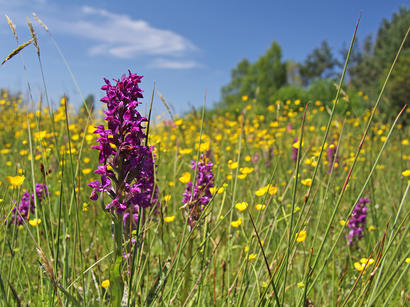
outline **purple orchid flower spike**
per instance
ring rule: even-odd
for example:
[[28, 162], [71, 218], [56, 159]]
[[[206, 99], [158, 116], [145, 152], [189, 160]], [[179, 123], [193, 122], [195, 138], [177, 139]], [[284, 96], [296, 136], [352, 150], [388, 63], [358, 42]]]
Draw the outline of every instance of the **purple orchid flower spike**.
[[137, 221], [141, 209], [159, 205], [158, 200], [158, 189], [155, 183], [153, 148], [145, 144], [146, 135], [144, 126], [148, 121], [136, 109], [140, 103], [138, 99], [143, 97], [142, 91], [139, 87], [142, 76], [129, 72], [128, 76], [123, 75], [120, 80], [114, 80], [116, 84], [112, 85], [110, 81], [106, 79], [101, 89], [106, 92], [106, 96], [100, 100], [107, 105], [107, 110], [104, 111], [107, 128], [102, 125], [97, 126], [95, 131], [100, 137], [96, 140], [99, 144], [91, 147], [99, 151], [99, 165], [95, 173], [101, 176], [100, 181], [90, 181], [89, 186], [93, 188], [90, 198], [94, 201], [98, 199], [100, 193], [106, 194], [113, 200], [105, 205], [105, 209], [123, 218], [124, 226], [133, 227]]

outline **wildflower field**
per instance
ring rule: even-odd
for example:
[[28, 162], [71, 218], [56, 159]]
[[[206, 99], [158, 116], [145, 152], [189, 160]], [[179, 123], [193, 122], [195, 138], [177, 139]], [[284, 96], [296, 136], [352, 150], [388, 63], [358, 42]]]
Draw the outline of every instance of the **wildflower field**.
[[[182, 116], [167, 115], [151, 118], [148, 93], [142, 101], [143, 78], [132, 71], [121, 77], [102, 81], [101, 101], [93, 109], [85, 105], [77, 113], [64, 96], [55, 109], [45, 101], [33, 102], [2, 89], [0, 100], [0, 256], [0, 305], [8, 306], [186, 306], [403, 306], [409, 303], [409, 209], [410, 143], [409, 109], [403, 108], [394, 121], [389, 121], [379, 110], [380, 98], [371, 102], [372, 107], [362, 112], [335, 112], [349, 103], [349, 97], [339, 89], [334, 101], [276, 100], [266, 108], [259, 105], [257, 98], [241, 97], [239, 110], [219, 112], [203, 108]], [[357, 93], [363, 102], [369, 99], [364, 93]], [[153, 104], [163, 103], [154, 95]]]

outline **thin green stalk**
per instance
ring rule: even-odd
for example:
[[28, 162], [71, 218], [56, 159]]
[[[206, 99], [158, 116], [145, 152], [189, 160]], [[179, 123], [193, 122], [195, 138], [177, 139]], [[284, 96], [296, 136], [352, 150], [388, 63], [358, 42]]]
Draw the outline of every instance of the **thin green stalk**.
[[[244, 115], [243, 115], [241, 123], [241, 131], [239, 137], [238, 151], [237, 158], [238, 165], [236, 169], [235, 178], [232, 195], [231, 209], [234, 208], [236, 199], [236, 191], [238, 176], [240, 159], [241, 155], [242, 134], [244, 127]], [[231, 236], [232, 230], [232, 225], [233, 211], [232, 209], [229, 216], [228, 237], [227, 259], [228, 266], [227, 271], [227, 284], [230, 285], [231, 263], [231, 255], [232, 241], [229, 237]], [[230, 300], [229, 296], [228, 298], [228, 302]]]
[[[191, 268], [189, 264], [187, 268], [185, 268], [184, 281], [184, 286], [182, 292], [182, 299], [181, 301], [185, 302], [187, 299], [189, 293], [189, 289], [191, 276]], [[186, 259], [191, 263], [193, 245], [193, 238], [191, 238], [190, 240], [189, 238], [187, 250]]]
[[[353, 210], [355, 205], [359, 200], [369, 182], [371, 177], [386, 146], [397, 123], [399, 118], [404, 110], [403, 108], [396, 118], [377, 157], [375, 163], [374, 161], [373, 167], [364, 184], [354, 203], [351, 207], [347, 215], [348, 218]], [[360, 152], [361, 147], [363, 143], [366, 132], [365, 132], [356, 154], [355, 159], [347, 177], [344, 185], [337, 201], [331, 217], [330, 222], [329, 222], [321, 245], [319, 251], [321, 251], [325, 242], [331, 226], [339, 206], [351, 174], [354, 167], [357, 161], [357, 158]], [[312, 284], [311, 288], [308, 289], [308, 294], [319, 277], [326, 264], [328, 260], [332, 254], [335, 248], [337, 243], [342, 235], [343, 232], [346, 225], [341, 228], [341, 229], [327, 257], [324, 262], [322, 267], [318, 273]], [[320, 255], [320, 253], [318, 253], [315, 259], [314, 264], [312, 267], [312, 271], [315, 269]]]
[[[383, 307], [388, 306], [388, 304], [393, 294], [398, 286], [399, 285], [406, 274], [408, 270], [410, 265], [406, 264], [406, 266], [399, 278], [397, 280], [393, 287], [393, 288], [388, 296], [384, 302]], [[402, 262], [401, 264], [405, 263], [404, 262], [404, 258]]]
[[282, 294], [282, 306], [284, 303], [285, 297], [285, 293], [288, 269], [289, 259], [291, 251], [292, 242], [293, 234], [293, 225], [295, 205], [296, 201], [297, 187], [299, 173], [300, 165], [300, 161], [303, 144], [304, 127], [306, 115], [308, 104], [305, 107], [304, 113], [300, 130], [299, 143], [296, 164], [296, 172], [294, 182], [293, 192], [292, 196], [291, 215], [290, 222], [288, 239], [287, 246], [287, 251], [283, 267], [284, 271], [283, 291]]
[[[202, 115], [200, 133], [199, 143], [198, 146], [197, 159], [199, 159], [200, 153], [200, 147], [202, 136], [203, 126], [205, 114], [206, 95], [205, 93], [205, 97], [202, 110]], [[181, 241], [179, 242], [183, 242], [184, 236], [185, 238], [186, 231], [188, 228], [188, 220], [189, 216], [187, 216], [185, 221], [185, 225], [184, 230], [182, 234]], [[176, 266], [178, 266], [182, 253], [182, 249], [178, 250], [177, 249]], [[175, 281], [176, 271], [175, 269], [174, 272], [171, 285], [171, 289], [170, 293], [173, 293], [173, 289]], [[195, 167], [194, 176], [194, 180], [193, 187], [195, 184], [196, 177], [196, 173], [197, 169]], [[172, 265], [171, 268], [174, 268], [174, 265]], [[191, 194], [191, 199], [192, 197], [193, 194]], [[169, 273], [171, 270], [170, 268]], [[192, 192], [193, 193], [193, 189]]]
[[396, 215], [391, 232], [388, 243], [387, 244], [386, 250], [384, 252], [384, 256], [382, 262], [378, 271], [378, 274], [376, 280], [375, 285], [373, 288], [372, 294], [370, 296], [369, 301], [371, 302], [370, 305], [374, 303], [375, 301], [374, 297], [378, 288], [379, 283], [381, 282], [381, 278], [383, 271], [386, 259], [387, 259], [386, 256], [392, 244], [394, 235], [396, 230], [399, 217], [402, 210], [404, 206], [405, 200], [409, 191], [410, 187], [410, 183], [409, 182], [406, 189], [399, 207], [399, 209]]

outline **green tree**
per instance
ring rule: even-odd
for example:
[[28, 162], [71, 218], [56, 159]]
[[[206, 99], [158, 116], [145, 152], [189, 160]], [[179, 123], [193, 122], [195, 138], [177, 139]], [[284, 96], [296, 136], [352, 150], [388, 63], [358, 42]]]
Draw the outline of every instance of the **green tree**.
[[337, 74], [336, 73], [335, 69], [338, 65], [338, 60], [334, 56], [330, 47], [326, 40], [324, 40], [319, 47], [314, 49], [306, 58], [303, 64], [301, 64], [300, 71], [303, 80], [303, 84], [306, 86], [310, 85], [314, 81], [323, 78], [335, 78]]
[[[351, 78], [351, 84], [356, 88], [373, 96], [377, 95], [388, 71], [400, 46], [406, 32], [410, 24], [410, 10], [402, 6], [398, 12], [394, 13], [390, 21], [386, 19], [383, 20], [377, 34], [374, 44], [370, 38], [365, 41], [360, 51], [360, 61], [353, 64], [349, 71]], [[385, 92], [386, 103], [381, 106], [390, 110], [400, 108], [408, 101], [409, 59], [410, 41], [408, 38], [405, 43], [399, 59], [392, 74], [390, 82]]]
[[[222, 87], [221, 91], [222, 99], [222, 103], [226, 105], [232, 105], [238, 102], [240, 96], [245, 94], [245, 85], [245, 79], [248, 78], [251, 73], [251, 63], [245, 58], [239, 62], [236, 68], [231, 71], [231, 82], [228, 84]], [[248, 95], [251, 93], [247, 93], [246, 95]]]
[[[387, 89], [387, 93], [390, 106], [394, 106], [396, 113], [400, 109], [406, 104], [409, 104], [410, 98], [410, 49], [407, 49], [402, 53], [390, 78]], [[395, 114], [391, 114], [394, 116]]]
[[265, 55], [261, 56], [255, 64], [255, 69], [256, 81], [258, 100], [265, 105], [269, 104], [275, 92], [280, 88], [286, 84], [286, 64], [282, 62], [282, 57], [281, 48], [277, 42], [273, 42], [271, 46], [267, 51]]
[[250, 63], [247, 59], [243, 59], [231, 72], [231, 81], [221, 89], [222, 99], [221, 104], [227, 106], [234, 106], [241, 102], [241, 96], [247, 95], [250, 99], [257, 98], [260, 103], [266, 105], [268, 104], [277, 90], [286, 84], [286, 63], [282, 62], [282, 55], [280, 46], [277, 42], [273, 42], [271, 46], [264, 55], [260, 56], [258, 60], [254, 63]]

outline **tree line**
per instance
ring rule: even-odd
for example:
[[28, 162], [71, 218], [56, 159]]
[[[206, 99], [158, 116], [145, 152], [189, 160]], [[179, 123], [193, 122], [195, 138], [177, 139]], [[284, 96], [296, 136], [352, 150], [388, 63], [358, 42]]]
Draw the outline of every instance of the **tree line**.
[[[283, 61], [281, 47], [275, 40], [268, 50], [253, 63], [244, 57], [231, 72], [231, 81], [221, 88], [221, 100], [218, 106], [231, 108], [237, 106], [241, 103], [241, 97], [245, 96], [251, 99], [256, 99], [259, 105], [270, 105], [277, 100], [300, 99], [304, 103], [310, 100], [333, 100], [336, 90], [335, 83], [339, 80], [348, 51], [348, 47], [344, 46], [339, 50], [339, 56], [335, 55], [330, 45], [325, 39], [320, 45], [307, 55], [304, 61], [300, 63], [291, 60]], [[363, 93], [369, 102], [377, 96], [384, 80], [405, 35], [410, 25], [410, 10], [402, 6], [398, 12], [394, 13], [390, 20], [384, 18], [375, 36], [370, 35], [361, 40], [357, 38], [352, 48], [344, 88], [346, 95], [351, 94], [353, 100], [356, 92]], [[408, 38], [404, 45], [383, 97], [386, 110], [395, 111], [409, 102], [410, 76], [410, 43]]]

